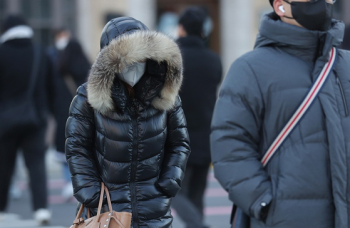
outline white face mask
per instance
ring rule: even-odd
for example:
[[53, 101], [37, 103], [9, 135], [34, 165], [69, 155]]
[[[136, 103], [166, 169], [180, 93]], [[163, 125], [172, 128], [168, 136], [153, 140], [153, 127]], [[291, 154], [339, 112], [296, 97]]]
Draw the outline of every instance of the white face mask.
[[61, 37], [63, 38], [59, 38], [55, 43], [56, 48], [59, 50], [64, 50], [68, 44], [69, 40], [69, 38], [67, 37]]
[[134, 86], [141, 78], [145, 72], [146, 67], [146, 63], [140, 63], [138, 62], [131, 65], [127, 66], [128, 67], [119, 74], [119, 79], [125, 82], [131, 86], [134, 87]]

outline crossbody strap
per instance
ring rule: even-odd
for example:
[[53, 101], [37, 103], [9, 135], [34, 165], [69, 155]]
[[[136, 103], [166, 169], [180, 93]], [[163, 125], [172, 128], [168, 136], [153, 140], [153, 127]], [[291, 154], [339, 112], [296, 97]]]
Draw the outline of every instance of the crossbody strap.
[[37, 79], [39, 70], [40, 60], [40, 50], [38, 45], [33, 44], [33, 61], [30, 78], [29, 86], [27, 92], [27, 97], [31, 97], [33, 93]]
[[271, 158], [289, 135], [294, 128], [295, 127], [311, 105], [319, 93], [321, 89], [331, 72], [335, 64], [337, 55], [337, 49], [333, 47], [330, 53], [330, 57], [328, 61], [323, 68], [323, 69], [317, 79], [314, 83], [309, 92], [299, 107], [291, 118], [273, 142], [265, 154], [261, 161], [264, 167], [269, 162]]

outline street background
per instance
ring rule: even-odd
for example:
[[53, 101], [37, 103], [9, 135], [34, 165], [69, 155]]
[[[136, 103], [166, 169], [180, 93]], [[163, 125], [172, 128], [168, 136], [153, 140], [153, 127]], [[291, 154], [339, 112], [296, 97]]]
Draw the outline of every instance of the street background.
[[[77, 204], [76, 200], [72, 199], [67, 202], [61, 197], [61, 189], [64, 187], [65, 183], [62, 176], [61, 166], [54, 158], [54, 151], [49, 149], [46, 157], [47, 163], [47, 170], [49, 178], [48, 184], [50, 209], [53, 215], [51, 222], [46, 226], [40, 226], [40, 228], [50, 227], [51, 228], [66, 228], [72, 225], [75, 215]], [[30, 191], [28, 191], [26, 173], [25, 169], [20, 168], [16, 175], [16, 184], [22, 191], [22, 197], [19, 199], [11, 199], [9, 204], [8, 211], [12, 215], [4, 221], [0, 221], [0, 228], [37, 228], [39, 227], [33, 218], [31, 208], [31, 202]], [[211, 171], [208, 176], [208, 187], [206, 193], [206, 198], [205, 203], [206, 207], [205, 211], [207, 224], [208, 224], [215, 228], [227, 228], [229, 225], [229, 220], [231, 209], [231, 204], [225, 191], [221, 187], [214, 177]], [[180, 219], [176, 216], [176, 212], [173, 212], [174, 216], [173, 228], [184, 228], [183, 224]], [[24, 167], [23, 159], [19, 156], [18, 163], [19, 167]]]
[[[143, 22], [151, 29], [159, 30], [176, 39], [176, 26], [179, 12], [191, 5], [198, 5], [206, 7], [212, 20], [212, 32], [207, 42], [208, 47], [221, 56], [225, 75], [232, 62], [241, 55], [253, 49], [254, 43], [258, 30], [261, 17], [272, 10], [267, 0], [137, 0], [0, 0], [0, 24], [7, 14], [14, 13], [23, 15], [35, 31], [35, 41], [46, 47], [53, 45], [52, 30], [63, 26], [69, 28], [74, 36], [82, 45], [91, 63], [95, 59], [99, 51], [99, 39], [103, 26], [112, 18], [120, 16], [131, 16]], [[48, 227], [55, 228], [69, 227], [74, 219], [77, 202], [73, 198], [67, 202], [60, 194], [65, 184], [62, 175], [62, 166], [54, 157], [54, 148], [47, 150], [47, 163], [49, 198], [49, 207], [53, 214], [52, 219]], [[8, 208], [8, 213], [14, 214], [4, 221], [0, 221], [0, 228], [16, 228], [37, 227], [32, 215], [30, 191], [28, 191], [28, 179], [23, 161], [20, 156], [14, 184], [22, 191], [22, 196], [18, 199], [11, 199]], [[231, 203], [228, 199], [227, 194], [216, 181], [211, 170], [208, 178], [209, 180], [205, 198], [206, 208], [205, 212], [207, 224], [215, 228], [224, 228], [229, 227], [229, 222]], [[347, 25], [350, 24], [350, 0], [338, 0], [335, 6], [334, 17], [344, 21]], [[47, 143], [52, 146], [55, 125], [52, 119], [48, 128]], [[174, 212], [173, 228], [181, 228], [184, 226]]]
[[[196, 5], [206, 7], [213, 23], [213, 29], [208, 42], [208, 46], [221, 57], [225, 74], [234, 60], [243, 54], [253, 49], [260, 22], [263, 15], [272, 11], [271, 7], [268, 0], [178, 0], [63, 0], [0, 0], [0, 23], [8, 13], [17, 13], [23, 15], [34, 29], [35, 33], [35, 40], [47, 46], [52, 45], [52, 41], [51, 33], [52, 29], [64, 26], [70, 29], [72, 33], [81, 43], [91, 62], [95, 59], [99, 51], [99, 39], [104, 25], [112, 18], [120, 16], [130, 16], [141, 21], [152, 30], [158, 30], [175, 38], [178, 15], [182, 10], [191, 5]], [[350, 0], [337, 0], [334, 11], [334, 17], [343, 21], [348, 25], [350, 22]]]

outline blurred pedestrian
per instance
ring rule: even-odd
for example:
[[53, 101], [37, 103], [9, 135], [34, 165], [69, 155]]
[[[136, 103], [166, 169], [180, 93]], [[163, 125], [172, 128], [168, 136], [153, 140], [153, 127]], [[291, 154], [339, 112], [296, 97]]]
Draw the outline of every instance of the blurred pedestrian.
[[179, 21], [178, 31], [179, 37], [177, 41], [180, 47], [183, 59], [184, 69], [184, 82], [180, 94], [183, 103], [183, 107], [188, 124], [188, 130], [191, 141], [191, 154], [187, 163], [185, 175], [180, 192], [173, 200], [172, 205], [188, 228], [199, 228], [206, 227], [204, 224], [204, 204], [204, 193], [206, 188], [208, 172], [211, 163], [209, 139], [210, 131], [210, 124], [216, 99], [218, 86], [221, 80], [222, 72], [222, 65], [219, 57], [205, 46], [204, 24], [207, 20], [207, 15], [200, 7], [189, 7], [182, 12]]
[[70, 175], [64, 153], [65, 149], [65, 127], [68, 116], [69, 108], [71, 102], [76, 92], [77, 88], [87, 80], [88, 72], [90, 68], [90, 64], [78, 41], [73, 38], [68, 30], [64, 28], [61, 28], [54, 31], [54, 45], [48, 49], [48, 53], [58, 70], [59, 74], [56, 80], [55, 87], [56, 85], [56, 91], [59, 95], [54, 102], [54, 114], [56, 121], [55, 144], [57, 153], [56, 154], [57, 160], [62, 163], [63, 171], [63, 176], [66, 182], [66, 184], [61, 193], [64, 199], [69, 200], [73, 195], [73, 190]]
[[66, 129], [66, 156], [72, 176], [75, 197], [95, 214], [97, 210], [101, 182], [104, 182], [110, 191], [113, 210], [121, 212], [132, 212], [132, 227], [171, 227], [172, 219], [170, 208], [171, 198], [175, 196], [180, 188], [187, 159], [190, 152], [186, 122], [178, 94], [182, 81], [182, 60], [180, 51], [176, 43], [166, 36], [149, 30], [142, 22], [129, 17], [119, 17], [108, 22], [102, 32], [100, 44], [101, 50], [92, 68], [87, 82], [81, 86], [72, 102]]
[[[263, 17], [254, 50], [237, 59], [231, 67], [223, 83], [215, 109], [212, 122], [211, 149], [215, 175], [229, 194], [229, 198], [249, 217], [251, 228], [271, 227], [297, 228], [344, 228], [350, 226], [349, 217], [350, 204], [348, 187], [350, 183], [349, 169], [350, 121], [349, 111], [350, 103], [350, 53], [343, 50], [335, 50], [342, 42], [344, 27], [343, 22], [332, 19], [333, 0], [304, 1], [288, 0], [269, 0], [275, 11]], [[286, 139], [264, 169], [268, 157], [265, 153], [273, 144], [280, 132]], [[314, 89], [321, 90], [311, 105], [308, 100], [300, 106], [307, 94], [317, 94]], [[315, 79], [328, 77], [321, 89], [318, 83], [313, 87]], [[295, 122], [300, 113], [307, 109], [300, 122]], [[300, 105], [299, 114], [293, 115]], [[292, 130], [288, 136], [287, 130]]]
[[348, 25], [347, 27], [346, 25], [344, 36], [343, 45], [342, 43], [342, 48], [346, 50], [350, 50], [350, 25]]
[[0, 213], [4, 214], [8, 201], [8, 194], [16, 159], [17, 151], [21, 148], [29, 174], [34, 214], [35, 219], [41, 224], [49, 222], [51, 215], [48, 209], [47, 200], [47, 186], [45, 162], [45, 153], [47, 146], [45, 143], [45, 137], [48, 113], [52, 112], [52, 108], [54, 93], [52, 78], [52, 64], [40, 46], [33, 43], [32, 39], [33, 35], [33, 31], [20, 16], [10, 15], [4, 21], [1, 28], [0, 47], [0, 146]]

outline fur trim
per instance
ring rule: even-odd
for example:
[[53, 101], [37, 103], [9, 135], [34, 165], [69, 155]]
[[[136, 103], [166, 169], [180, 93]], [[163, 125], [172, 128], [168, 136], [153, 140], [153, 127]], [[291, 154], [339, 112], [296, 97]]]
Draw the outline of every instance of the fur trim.
[[159, 110], [170, 110], [174, 105], [183, 80], [182, 71], [182, 60], [181, 53], [176, 43], [167, 36], [157, 32], [147, 31], [138, 31], [133, 33], [122, 35], [113, 41], [101, 51], [92, 67], [88, 80], [87, 88], [88, 96], [88, 101], [94, 109], [103, 114], [114, 109], [114, 105], [111, 95], [111, 91], [116, 73], [120, 73], [129, 64], [150, 59], [160, 62], [167, 61], [167, 71], [164, 85], [160, 93], [160, 97], [153, 98], [152, 105]]

